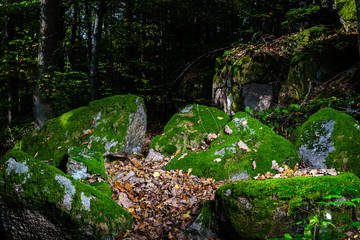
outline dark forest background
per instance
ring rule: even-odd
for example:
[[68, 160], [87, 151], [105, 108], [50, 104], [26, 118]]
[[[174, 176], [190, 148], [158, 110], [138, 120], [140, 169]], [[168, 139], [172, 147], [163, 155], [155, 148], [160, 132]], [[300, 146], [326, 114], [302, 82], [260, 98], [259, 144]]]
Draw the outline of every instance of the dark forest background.
[[[341, 26], [336, 13], [332, 7], [332, 1], [308, 0], [156, 0], [89, 0], [31, 0], [27, 1], [15, 0], [0, 0], [0, 7], [0, 106], [0, 138], [3, 146], [9, 146], [28, 129], [41, 126], [45, 120], [86, 104], [93, 100], [116, 94], [135, 94], [145, 98], [149, 121], [166, 121], [180, 107], [191, 102], [203, 102], [211, 104], [211, 85], [215, 70], [215, 58], [222, 55], [225, 50], [244, 44], [268, 41], [312, 26], [333, 24]], [[203, 78], [208, 84], [197, 99], [189, 95], [184, 86], [191, 84], [197, 78]]]

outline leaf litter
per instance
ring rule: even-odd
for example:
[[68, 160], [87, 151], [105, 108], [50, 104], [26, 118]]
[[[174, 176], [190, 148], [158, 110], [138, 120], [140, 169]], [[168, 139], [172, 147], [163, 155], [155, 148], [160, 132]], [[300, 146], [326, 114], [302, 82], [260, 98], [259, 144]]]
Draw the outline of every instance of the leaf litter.
[[220, 187], [229, 181], [216, 181], [212, 178], [204, 179], [191, 174], [191, 169], [185, 172], [181, 170], [165, 170], [165, 166], [172, 158], [165, 158], [160, 161], [153, 161], [145, 158], [141, 155], [128, 155], [126, 159], [122, 158], [112, 162], [105, 162], [108, 178], [108, 182], [112, 189], [112, 199], [129, 212], [134, 220], [132, 229], [123, 236], [117, 236], [117, 239], [186, 239], [184, 231], [192, 222], [200, 211], [205, 201], [214, 199], [214, 192]]

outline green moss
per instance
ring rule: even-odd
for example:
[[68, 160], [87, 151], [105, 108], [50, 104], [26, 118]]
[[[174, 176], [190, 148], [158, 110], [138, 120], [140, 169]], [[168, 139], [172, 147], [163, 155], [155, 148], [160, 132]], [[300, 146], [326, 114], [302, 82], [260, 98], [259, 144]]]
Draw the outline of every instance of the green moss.
[[323, 108], [313, 115], [302, 125], [297, 129], [294, 135], [295, 146], [298, 150], [303, 145], [309, 148], [313, 148], [317, 140], [317, 136], [322, 134], [320, 125], [325, 122], [334, 121], [334, 127], [331, 136], [331, 141], [334, 145], [334, 150], [330, 152], [326, 159], [325, 164], [328, 168], [333, 167], [339, 171], [346, 171], [355, 173], [356, 175], [360, 175], [360, 124], [353, 118], [345, 113], [341, 113], [331, 108]]
[[94, 182], [89, 185], [95, 188], [103, 193], [108, 196], [111, 197], [112, 193], [112, 189], [111, 188], [107, 182]]
[[95, 152], [91, 151], [87, 148], [70, 148], [69, 151], [68, 156], [69, 154], [69, 160], [71, 159], [80, 162], [84, 163], [87, 168], [88, 173], [92, 175], [97, 174], [101, 175], [102, 178], [106, 179], [106, 175], [105, 171], [104, 160], [102, 154], [98, 152]]
[[[276, 172], [270, 169], [274, 160], [281, 166], [284, 164], [294, 167], [299, 160], [298, 156], [291, 142], [278, 135], [269, 128], [250, 116], [243, 112], [237, 112], [232, 121], [227, 124], [229, 128], [233, 130], [232, 134], [227, 136], [222, 129], [219, 137], [211, 143], [211, 147], [207, 151], [195, 152], [188, 152], [188, 155], [180, 159], [180, 155], [178, 155], [170, 162], [166, 166], [167, 169], [180, 169], [187, 170], [191, 167], [193, 174], [203, 177], [211, 177], [217, 180], [230, 178], [237, 179], [244, 176], [253, 177], [260, 173], [265, 173], [268, 171]], [[237, 144], [240, 140], [247, 145], [251, 152], [239, 148]], [[256, 161], [256, 168], [253, 169], [252, 161]], [[220, 158], [220, 162], [213, 161]]]
[[[336, 176], [312, 177], [297, 177], [285, 179], [270, 179], [262, 181], [254, 180], [240, 181], [225, 185], [216, 191], [216, 215], [223, 219], [222, 225], [228, 233], [232, 233], [234, 239], [241, 237], [243, 239], [266, 239], [270, 237], [282, 237], [286, 233], [294, 233], [294, 227], [297, 221], [304, 220], [313, 215], [317, 214], [324, 206], [316, 203], [320, 201], [329, 201], [325, 196], [332, 194], [340, 194], [345, 197], [354, 198], [359, 196], [360, 185], [360, 181], [354, 174], [348, 173], [344, 173]], [[335, 219], [340, 213], [339, 207], [328, 207], [333, 215], [334, 222], [341, 224], [340, 227], [350, 223], [355, 220], [353, 216], [349, 215], [353, 210], [346, 207], [340, 209], [345, 216]]]
[[106, 236], [113, 237], [124, 232], [132, 226], [132, 219], [130, 215], [109, 197], [96, 189], [71, 178], [56, 168], [43, 163], [37, 160], [25, 153], [20, 151], [13, 150], [0, 160], [1, 169], [0, 176], [1, 181], [0, 192], [3, 201], [8, 203], [19, 209], [24, 208], [37, 211], [49, 217], [49, 219], [56, 218], [58, 223], [63, 227], [66, 228], [75, 239], [80, 239], [84, 236], [78, 236], [82, 233], [76, 229], [91, 227], [95, 232], [98, 239], [102, 239]]
[[229, 116], [223, 112], [215, 108], [202, 105], [194, 105], [187, 105], [183, 110], [183, 111], [176, 114], [171, 118], [164, 128], [164, 134], [154, 137], [149, 147], [157, 151], [170, 155], [178, 151], [183, 152], [190, 146], [196, 148], [202, 145], [201, 141], [205, 141], [208, 134], [211, 133], [219, 133], [222, 128], [229, 120]]
[[357, 15], [356, 4], [354, 0], [335, 0], [335, 5], [338, 11], [340, 17], [344, 26], [347, 31], [356, 31], [357, 29]]
[[66, 162], [66, 155], [70, 147], [90, 147], [92, 151], [102, 153], [109, 151], [115, 152], [123, 149], [125, 142], [126, 131], [129, 125], [129, 114], [136, 112], [137, 108], [136, 101], [143, 101], [141, 98], [133, 95], [117, 95], [92, 102], [87, 106], [76, 109], [66, 113], [61, 116], [48, 121], [45, 124], [40, 130], [30, 133], [25, 136], [15, 145], [15, 149], [23, 151], [40, 160], [52, 161], [52, 165], [64, 170]]

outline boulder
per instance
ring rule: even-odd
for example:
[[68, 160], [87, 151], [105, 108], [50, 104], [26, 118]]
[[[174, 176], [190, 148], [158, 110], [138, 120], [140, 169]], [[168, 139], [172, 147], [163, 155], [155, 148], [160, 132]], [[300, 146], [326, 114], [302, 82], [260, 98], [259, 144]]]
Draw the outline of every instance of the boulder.
[[229, 116], [220, 110], [216, 108], [204, 106], [204, 105], [193, 104], [187, 106], [181, 111], [173, 116], [165, 126], [163, 134], [154, 137], [150, 144], [150, 148], [160, 153], [168, 155], [174, 154], [177, 150], [179, 153], [183, 153], [189, 148], [198, 148], [206, 141], [207, 135], [211, 133], [216, 134], [220, 132], [222, 128], [229, 120]]
[[[323, 222], [330, 219], [333, 224], [338, 228], [347, 227], [353, 222], [357, 221], [357, 214], [359, 210], [351, 200], [359, 197], [360, 181], [354, 174], [348, 173], [344, 173], [336, 176], [324, 176], [320, 177], [304, 176], [282, 179], [252, 180], [234, 182], [226, 185], [218, 189], [215, 194], [215, 201], [213, 211], [213, 215], [217, 216], [218, 224], [218, 228], [222, 230], [222, 234], [225, 234], [224, 239], [261, 239], [278, 238], [283, 239], [285, 234], [289, 234], [293, 237], [297, 234], [304, 235], [304, 228], [315, 215], [320, 222], [312, 231], [311, 237], [315, 236], [313, 230], [316, 229], [316, 239], [329, 239], [320, 237], [324, 230], [320, 230]], [[345, 232], [350, 229], [346, 228], [338, 231]], [[210, 220], [203, 220], [204, 224]]]
[[306, 165], [313, 168], [334, 168], [339, 171], [353, 172], [357, 175], [360, 175], [360, 124], [353, 118], [345, 113], [341, 113], [331, 108], [323, 108], [314, 114], [296, 130], [293, 138], [296, 149]]
[[258, 52], [250, 50], [244, 50], [224, 63], [218, 63], [217, 72], [213, 80], [213, 98], [215, 99], [215, 103], [222, 106], [224, 112], [230, 115], [234, 115], [238, 111], [244, 111], [246, 106], [250, 107], [256, 112], [271, 106], [271, 101], [277, 93], [279, 91], [277, 83], [283, 81], [285, 78], [284, 72], [286, 72], [287, 65], [284, 61], [285, 59], [277, 54], [258, 53]]
[[20, 151], [13, 150], [0, 160], [0, 205], [1, 225], [3, 229], [5, 239], [111, 239], [119, 234], [123, 234], [132, 226], [132, 219], [130, 215], [108, 196], [92, 187], [78, 181], [66, 175], [58, 169], [54, 167], [43, 163], [25, 153]]
[[174, 169], [181, 169], [185, 171], [191, 168], [193, 174], [202, 177], [213, 178], [217, 180], [230, 179], [236, 180], [239, 179], [244, 179], [268, 172], [269, 171], [276, 173], [272, 168], [272, 161], [275, 160], [280, 167], [285, 164], [293, 168], [300, 160], [296, 151], [292, 143], [274, 132], [268, 127], [243, 112], [237, 112], [233, 118], [219, 133], [211, 143], [210, 148], [190, 150], [183, 154], [176, 155], [166, 166], [167, 170]]
[[356, 4], [354, 0], [334, 0], [334, 6], [337, 10], [340, 18], [340, 21], [343, 26], [347, 32], [350, 32], [357, 31], [357, 15]]
[[79, 148], [87, 148], [93, 152], [97, 152], [102, 154], [106, 152], [126, 152], [128, 153], [141, 152], [141, 143], [145, 136], [146, 128], [146, 117], [143, 100], [139, 97], [132, 95], [118, 95], [91, 102], [86, 106], [73, 110], [64, 114], [59, 117], [47, 121], [41, 129], [27, 134], [16, 144], [14, 148], [25, 152], [39, 160], [51, 162], [52, 165], [57, 167], [64, 171], [66, 167], [67, 154], [70, 147]]
[[103, 156], [97, 152], [93, 152], [87, 148], [75, 148], [71, 147], [68, 151], [68, 161], [66, 165], [66, 173], [71, 176], [75, 179], [79, 180], [83, 179], [87, 179], [89, 175], [99, 175], [103, 178], [106, 178], [106, 176]]

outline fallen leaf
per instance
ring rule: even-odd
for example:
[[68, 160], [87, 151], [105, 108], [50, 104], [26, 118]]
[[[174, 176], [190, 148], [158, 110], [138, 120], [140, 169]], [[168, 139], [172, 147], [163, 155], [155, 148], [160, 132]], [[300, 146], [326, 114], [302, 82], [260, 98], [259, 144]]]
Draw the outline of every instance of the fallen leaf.
[[190, 213], [190, 209], [185, 215], [184, 213], [182, 217], [185, 219], [191, 218]]
[[190, 127], [196, 124], [197, 123], [191, 123], [187, 124], [187, 127]]
[[229, 125], [226, 125], [224, 131], [226, 134], [231, 135], [233, 132], [234, 131], [227, 126]]
[[131, 214], [134, 214], [135, 213], [135, 209], [131, 207], [132, 208], [128, 208], [127, 211], [128, 212]]
[[240, 140], [237, 145], [238, 145], [238, 146], [240, 149], [249, 150], [248, 146], [243, 142]]
[[221, 162], [221, 158], [217, 158], [212, 161], [216, 162]]
[[160, 175], [160, 173], [158, 172], [154, 172], [153, 176], [155, 177], [159, 177]]
[[220, 120], [222, 120], [224, 118], [222, 117], [216, 117]]

